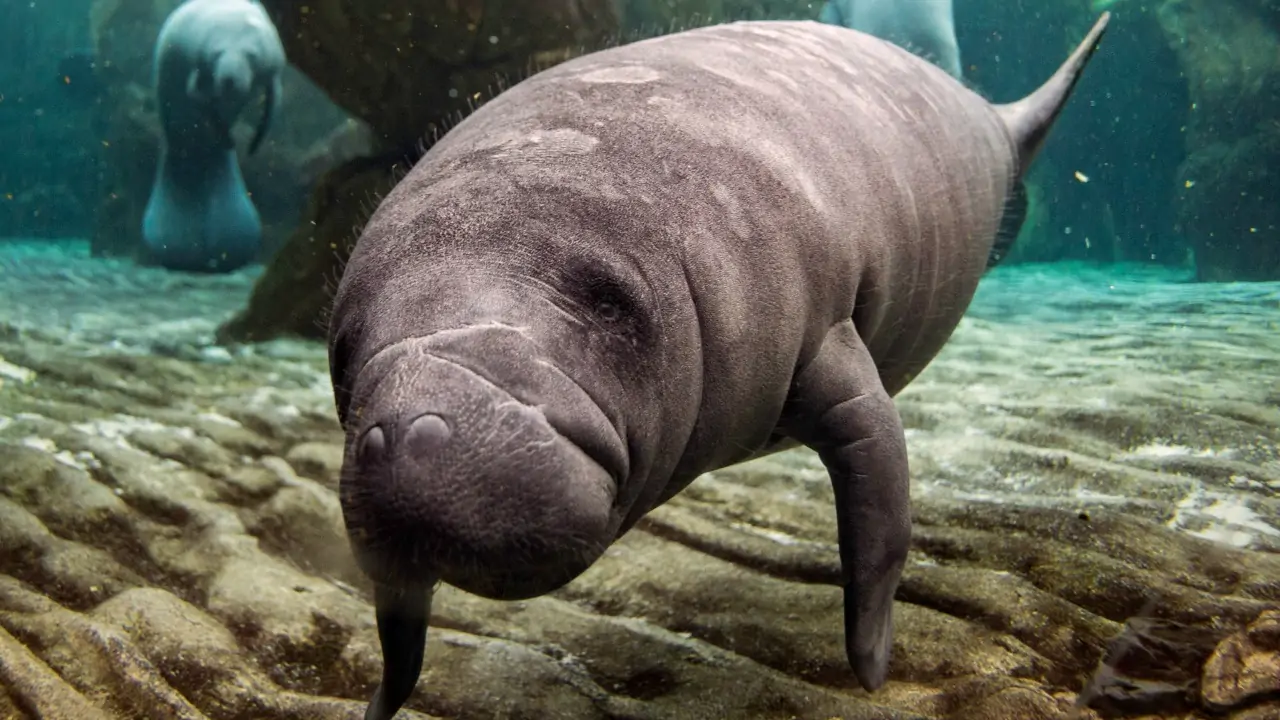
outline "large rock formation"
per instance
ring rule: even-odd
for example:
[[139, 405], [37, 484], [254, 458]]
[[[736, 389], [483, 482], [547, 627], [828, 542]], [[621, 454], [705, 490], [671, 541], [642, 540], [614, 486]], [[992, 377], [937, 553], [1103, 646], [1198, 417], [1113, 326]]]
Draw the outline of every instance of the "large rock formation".
[[376, 3], [345, 3], [334, 0], [302, 5], [281, 0], [265, 0], [293, 63], [318, 81], [338, 103], [370, 126], [383, 153], [333, 170], [316, 189], [306, 214], [269, 266], [245, 309], [219, 332], [226, 342], [259, 340], [283, 335], [321, 337], [331, 292], [349, 250], [373, 207], [426, 145], [478, 105], [537, 68], [553, 64], [587, 48], [603, 46], [622, 31], [620, 9], [615, 0], [446, 0], [403, 0], [392, 6]]
[[245, 307], [219, 329], [217, 338], [224, 343], [252, 342], [271, 339], [278, 336], [323, 338], [326, 334], [328, 309], [343, 267], [358, 234], [380, 198], [387, 193], [405, 171], [403, 158], [395, 153], [378, 157], [351, 160], [326, 174], [314, 190], [304, 221], [296, 227], [256, 285]]
[[290, 62], [321, 84], [336, 103], [370, 125], [384, 146], [408, 148], [428, 137], [431, 129], [468, 110], [497, 90], [504, 77], [520, 79], [544, 52], [552, 55], [583, 46], [598, 45], [620, 28], [616, 0], [400, 0], [377, 2], [344, 2], [339, 0], [299, 3], [286, 0], [264, 0], [280, 32]]

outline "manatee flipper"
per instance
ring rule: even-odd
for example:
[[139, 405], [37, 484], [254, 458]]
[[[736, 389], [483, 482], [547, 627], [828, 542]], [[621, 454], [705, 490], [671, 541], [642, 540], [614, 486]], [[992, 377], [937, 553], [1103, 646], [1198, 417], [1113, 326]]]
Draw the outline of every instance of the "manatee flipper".
[[266, 86], [266, 97], [263, 112], [249, 147], [249, 154], [255, 153], [271, 126], [280, 104], [282, 93], [282, 82], [279, 74], [276, 74]]
[[867, 691], [878, 689], [886, 679], [892, 644], [892, 604], [908, 550], [911, 530], [908, 463], [904, 431], [892, 399], [883, 386], [873, 359], [849, 319], [830, 329], [816, 358], [801, 370], [792, 387], [782, 429], [817, 452], [831, 476], [835, 497], [844, 600], [846, 652], [853, 672]]
[[186, 93], [189, 98], [201, 102], [205, 100], [206, 96], [200, 85], [200, 78], [201, 74], [199, 68], [193, 68], [188, 75], [186, 85]]
[[383, 677], [371, 700], [363, 720], [391, 720], [407, 700], [415, 687], [423, 665], [426, 637], [433, 593], [432, 585], [417, 585], [399, 589], [378, 583], [375, 587], [375, 604], [378, 633], [384, 661]]
[[1008, 254], [1016, 241], [1025, 220], [1028, 210], [1028, 197], [1026, 187], [1022, 179], [1018, 179], [1014, 183], [1006, 200], [995, 240], [989, 252], [986, 269], [989, 270], [1001, 262]]
[[212, 102], [213, 94], [212, 76], [198, 68], [193, 68], [188, 75], [185, 88], [186, 95], [205, 117], [210, 127], [214, 128], [220, 136], [226, 128], [226, 123], [218, 112], [216, 104]]

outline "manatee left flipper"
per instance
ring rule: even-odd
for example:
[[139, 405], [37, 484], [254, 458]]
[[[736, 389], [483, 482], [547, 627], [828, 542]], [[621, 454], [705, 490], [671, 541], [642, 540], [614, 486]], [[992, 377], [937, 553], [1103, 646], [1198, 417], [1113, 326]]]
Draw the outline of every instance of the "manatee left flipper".
[[365, 713], [364, 720], [391, 720], [407, 700], [415, 687], [422, 669], [433, 590], [430, 585], [418, 585], [402, 588], [376, 584], [374, 595], [377, 627], [384, 663], [382, 680], [375, 692]]
[[892, 643], [892, 603], [908, 550], [911, 530], [908, 462], [903, 428], [892, 399], [883, 386], [873, 360], [850, 319], [830, 329], [816, 358], [800, 371], [792, 387], [781, 427], [787, 434], [817, 451], [832, 480], [835, 496], [844, 601], [846, 653], [860, 684], [869, 691], [879, 688], [886, 679]]
[[249, 154], [255, 153], [272, 125], [280, 105], [282, 94], [282, 82], [278, 72], [266, 86], [266, 99], [263, 112], [249, 147]]
[[1006, 200], [997, 233], [988, 255], [986, 270], [990, 270], [1001, 262], [1011, 251], [1019, 235], [1028, 213], [1029, 205], [1029, 197], [1024, 181], [1018, 178], [1014, 183]]
[[192, 69], [188, 75], [186, 83], [186, 93], [189, 98], [198, 103], [203, 103], [207, 102], [209, 95], [207, 84], [201, 81], [206, 78], [198, 67]]

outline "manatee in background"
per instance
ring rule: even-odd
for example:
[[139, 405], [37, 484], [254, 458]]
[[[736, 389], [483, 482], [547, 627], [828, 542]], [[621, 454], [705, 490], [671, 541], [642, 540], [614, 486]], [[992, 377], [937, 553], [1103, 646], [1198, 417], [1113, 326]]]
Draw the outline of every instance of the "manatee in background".
[[962, 78], [962, 71], [959, 49], [955, 33], [952, 0], [828, 0], [820, 13], [820, 21], [866, 32], [904, 47], [940, 66], [954, 77]]
[[262, 229], [259, 214], [250, 199], [239, 168], [231, 128], [251, 101], [265, 95], [266, 103], [248, 151], [255, 153], [270, 127], [280, 101], [284, 51], [276, 29], [262, 6], [253, 0], [187, 0], [169, 15], [159, 31], [154, 53], [154, 85], [162, 134], [162, 145], [154, 183], [143, 219], [142, 234], [150, 261], [173, 270], [227, 272], [254, 261], [260, 249]]
[[743, 22], [699, 28], [582, 56], [535, 75], [495, 98], [449, 132], [385, 198], [363, 231], [338, 286], [330, 327], [330, 365], [338, 415], [346, 435], [340, 495], [350, 542], [362, 569], [372, 580], [385, 671], [365, 718], [386, 720], [408, 699], [421, 672], [433, 587], [440, 581], [495, 600], [530, 598], [556, 590], [589, 568], [616, 539], [701, 474], [802, 443], [817, 451], [834, 484], [848, 661], [862, 687], [875, 690], [886, 680], [892, 637], [892, 603], [910, 542], [909, 479], [904, 432], [892, 398], [933, 359], [961, 319], [991, 258], [1017, 234], [1021, 180], [1103, 34], [1105, 14], [1071, 57], [1037, 92], [1013, 104], [993, 106], [937, 67], [893, 44], [853, 30], [815, 22]]

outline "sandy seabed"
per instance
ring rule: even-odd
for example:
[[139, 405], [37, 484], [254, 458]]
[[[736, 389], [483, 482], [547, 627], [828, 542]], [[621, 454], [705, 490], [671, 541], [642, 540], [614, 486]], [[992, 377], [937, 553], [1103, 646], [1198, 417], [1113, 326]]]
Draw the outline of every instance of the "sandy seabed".
[[[898, 398], [911, 454], [915, 527], [912, 552], [897, 599], [894, 656], [889, 685], [873, 695], [858, 689], [844, 659], [831, 491], [814, 455], [798, 450], [710, 474], [652, 515], [581, 578], [548, 597], [517, 603], [489, 602], [446, 588], [437, 597], [424, 675], [404, 717], [511, 718], [1074, 718], [1123, 717], [1280, 719], [1280, 284], [1196, 284], [1171, 269], [1063, 264], [1010, 266], [992, 271], [944, 352]], [[88, 257], [85, 243], [0, 241], [0, 689], [0, 718], [358, 718], [381, 669], [368, 588], [349, 557], [335, 490], [342, 452], [322, 345], [289, 341], [225, 348], [212, 342], [216, 326], [244, 303], [257, 270], [222, 276], [183, 275]]]

